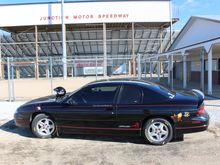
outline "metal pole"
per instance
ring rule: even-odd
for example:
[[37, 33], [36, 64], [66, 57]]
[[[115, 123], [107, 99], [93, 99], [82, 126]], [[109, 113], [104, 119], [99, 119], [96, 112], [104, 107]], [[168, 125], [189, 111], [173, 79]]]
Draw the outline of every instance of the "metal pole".
[[163, 32], [161, 28], [160, 33], [160, 53], [164, 52], [163, 51]]
[[77, 64], [75, 58], [74, 61], [74, 77], [77, 77]]
[[61, 0], [61, 9], [62, 25], [62, 49], [63, 57], [62, 61], [63, 63], [63, 78], [66, 79], [67, 77], [67, 61], [66, 57], [67, 59], [66, 44], [66, 29], [64, 21], [65, 22], [64, 18], [65, 20], [64, 13], [64, 0]]
[[[158, 66], [159, 64], [158, 69], [158, 81], [160, 81], [160, 77], [162, 73], [164, 75], [163, 67], [162, 63], [163, 64], [162, 62], [158, 62]], [[161, 28], [160, 33], [160, 52], [162, 55], [163, 49], [163, 32]], [[159, 61], [159, 58], [158, 59]]]
[[187, 67], [186, 56], [187, 55], [183, 54], [183, 88], [185, 89], [187, 86]]
[[133, 76], [132, 75], [132, 63], [130, 59], [129, 61], [129, 77]]
[[162, 60], [160, 66], [161, 72], [161, 76], [164, 77], [164, 69], [163, 65], [164, 65]]
[[[173, 57], [174, 56], [170, 55], [169, 60], [169, 64], [168, 79], [168, 83], [170, 86], [172, 90], [173, 88], [173, 72], [171, 71], [173, 68]], [[172, 45], [173, 41], [172, 30], [173, 32], [172, 17], [173, 17], [172, 14], [172, 3], [170, 0], [170, 46]]]
[[72, 78], [74, 77], [74, 63], [73, 66], [71, 70]]
[[[11, 73], [12, 71], [11, 76], [11, 78], [12, 82], [11, 80], [12, 84], [12, 101], [15, 101], [14, 86], [14, 66], [12, 63], [11, 68]], [[13, 57], [12, 60], [13, 62]]]
[[2, 55], [1, 42], [1, 34], [0, 37], [0, 79], [3, 79], [2, 70]]
[[138, 80], [142, 79], [141, 78], [141, 73], [142, 75], [141, 68], [141, 56], [142, 55], [138, 54]]
[[171, 83], [170, 81], [171, 85], [170, 83], [171, 89], [172, 91], [173, 89], [173, 55], [171, 55], [170, 58], [170, 79]]
[[201, 74], [200, 79], [201, 85], [200, 83], [201, 89], [204, 93], [205, 88], [204, 81], [205, 70], [204, 65], [204, 59], [205, 51], [203, 48], [200, 52], [200, 61], [201, 67], [200, 65], [201, 69], [200, 67], [201, 73], [200, 71]]
[[158, 57], [157, 68], [158, 80], [159, 82], [160, 80], [160, 74], [161, 68], [159, 59]]
[[170, 1], [170, 47], [172, 45], [173, 41], [173, 34], [172, 33], [173, 29], [172, 18], [173, 17], [172, 13], [173, 15], [172, 10], [172, 1]]
[[171, 81], [171, 77], [170, 73], [171, 67], [170, 55], [169, 54], [168, 61], [168, 85], [170, 85]]
[[53, 66], [52, 57], [50, 57], [49, 61], [50, 59], [50, 80], [51, 90], [51, 94], [53, 94]]
[[107, 75], [107, 45], [106, 40], [107, 40], [106, 36], [107, 38], [106, 33], [106, 23], [103, 23], [103, 52], [104, 52], [103, 56], [104, 54], [103, 59], [103, 65], [104, 69], [103, 67], [104, 77], [108, 76]]
[[211, 47], [209, 52], [208, 55], [208, 94], [211, 95], [212, 95], [212, 47]]
[[135, 32], [134, 28], [135, 30], [134, 26], [134, 22], [132, 22], [132, 62], [133, 60], [132, 64], [133, 62], [132, 68], [133, 66], [133, 76], [136, 76], [136, 67], [135, 52]]
[[146, 80], [147, 74], [147, 72], [146, 74], [147, 70], [147, 64], [145, 60], [144, 66], [145, 78]]
[[[171, 73], [171, 71], [173, 68], [173, 58], [171, 54], [169, 58], [168, 71], [168, 83], [171, 87], [172, 90], [173, 88], [173, 73]], [[172, 30], [173, 32], [172, 17], [173, 17], [172, 14], [172, 3], [170, 0], [170, 46], [172, 45], [173, 41]]]
[[96, 82], [97, 80], [97, 55], [96, 57]]
[[38, 28], [39, 27], [35, 26], [35, 52], [36, 56], [35, 67], [35, 78], [38, 79], [39, 77], [39, 71], [38, 60], [39, 62], [38, 55]]
[[152, 62], [150, 60], [150, 79], [152, 79]]
[[10, 103], [11, 101], [11, 88], [10, 75], [11, 75], [10, 72], [10, 59], [11, 58], [7, 57], [7, 65], [8, 79], [8, 99]]

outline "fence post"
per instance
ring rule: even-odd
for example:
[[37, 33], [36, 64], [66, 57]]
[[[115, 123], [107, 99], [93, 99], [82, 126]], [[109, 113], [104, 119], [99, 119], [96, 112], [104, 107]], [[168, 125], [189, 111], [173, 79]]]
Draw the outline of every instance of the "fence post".
[[11, 58], [7, 57], [7, 66], [8, 80], [8, 101], [11, 102], [11, 87], [10, 84], [11, 86], [10, 77], [10, 59]]
[[77, 67], [77, 63], [75, 57], [74, 60], [74, 64], [73, 62], [74, 68], [74, 77], [77, 77], [77, 69], [76, 71]]
[[141, 78], [141, 73], [142, 75], [141, 70], [141, 56], [142, 55], [138, 54], [138, 80], [142, 79]]
[[152, 80], [152, 75], [153, 73], [152, 74], [153, 70], [152, 66], [153, 68], [152, 63], [150, 60], [150, 80]]
[[[14, 86], [14, 64], [11, 64], [11, 76], [12, 90], [12, 101], [15, 101]], [[13, 57], [11, 58], [12, 60], [10, 61], [13, 61]]]
[[147, 74], [147, 72], [146, 74], [147, 70], [147, 65], [145, 64], [147, 64], [145, 60], [144, 65], [145, 78], [146, 80]]

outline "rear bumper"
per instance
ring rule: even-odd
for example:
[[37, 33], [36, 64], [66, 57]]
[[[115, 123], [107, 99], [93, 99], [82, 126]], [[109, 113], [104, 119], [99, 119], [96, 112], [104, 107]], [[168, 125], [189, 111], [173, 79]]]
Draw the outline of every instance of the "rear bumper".
[[209, 113], [205, 113], [205, 114], [192, 118], [186, 123], [180, 126], [177, 126], [175, 129], [177, 134], [178, 134], [182, 133], [180, 134], [190, 133], [199, 132], [207, 130], [208, 126], [209, 126], [209, 122], [210, 118], [208, 114]]

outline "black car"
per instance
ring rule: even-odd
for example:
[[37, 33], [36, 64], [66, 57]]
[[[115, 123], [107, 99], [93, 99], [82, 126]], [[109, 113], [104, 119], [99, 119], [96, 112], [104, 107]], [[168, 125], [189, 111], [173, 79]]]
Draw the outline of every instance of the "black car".
[[56, 88], [57, 95], [40, 98], [29, 102], [18, 108], [14, 115], [14, 119], [17, 126], [30, 128], [35, 135], [40, 138], [49, 138], [62, 133], [69, 133], [86, 134], [90, 133], [103, 134], [113, 134], [132, 135], [143, 136], [146, 141], [152, 144], [159, 145], [165, 144], [175, 138], [182, 137], [184, 133], [189, 133], [203, 131], [207, 129], [209, 122], [209, 116], [204, 109], [204, 94], [198, 90], [193, 90], [185, 92], [177, 92], [171, 91], [157, 84], [145, 81], [133, 80], [119, 80], [105, 80], [93, 82], [72, 93], [66, 93], [64, 88], [60, 87]]

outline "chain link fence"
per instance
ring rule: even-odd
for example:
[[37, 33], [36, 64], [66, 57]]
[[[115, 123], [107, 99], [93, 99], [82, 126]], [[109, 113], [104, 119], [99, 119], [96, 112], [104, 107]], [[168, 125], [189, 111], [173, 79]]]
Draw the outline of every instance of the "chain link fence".
[[[143, 55], [137, 55], [135, 58], [135, 64], [131, 64], [133, 63], [131, 57], [121, 56], [117, 55], [107, 59], [107, 77], [104, 76], [104, 66], [103, 68], [104, 61], [102, 56], [86, 56], [84, 57], [80, 56], [72, 58], [67, 58], [67, 73], [68, 77], [66, 81], [63, 78], [63, 64], [62, 57], [39, 57], [38, 59], [30, 57], [24, 58], [17, 58], [9, 57], [1, 59], [1, 65], [0, 96], [0, 100], [5, 100], [12, 101], [26, 99], [24, 100], [35, 98], [40, 96], [53, 94], [53, 89], [57, 86], [62, 86], [67, 87], [69, 91], [76, 89], [85, 84], [89, 82], [94, 81], [101, 79], [108, 78], [120, 78], [135, 77], [140, 79], [150, 77], [148, 78], [152, 78], [152, 74], [157, 74], [157, 63], [150, 64], [149, 61], [144, 60]], [[135, 71], [133, 71], [133, 65], [136, 69], [136, 73], [131, 73]], [[161, 66], [164, 68], [164, 64]]]
[[[68, 77], [66, 81], [63, 78], [63, 66], [62, 57], [41, 57], [37, 60], [34, 58], [26, 57], [28, 58], [17, 58], [9, 57], [1, 59], [1, 68], [0, 72], [1, 76], [0, 83], [0, 100], [6, 100], [10, 101], [21, 100], [25, 100], [34, 98], [39, 97], [43, 95], [48, 95], [53, 94], [53, 89], [57, 86], [68, 86], [69, 91], [73, 90], [89, 82], [104, 78], [103, 73], [103, 57], [94, 57], [86, 57], [67, 58], [67, 73]], [[107, 58], [107, 77], [129, 77], [129, 58]]]

